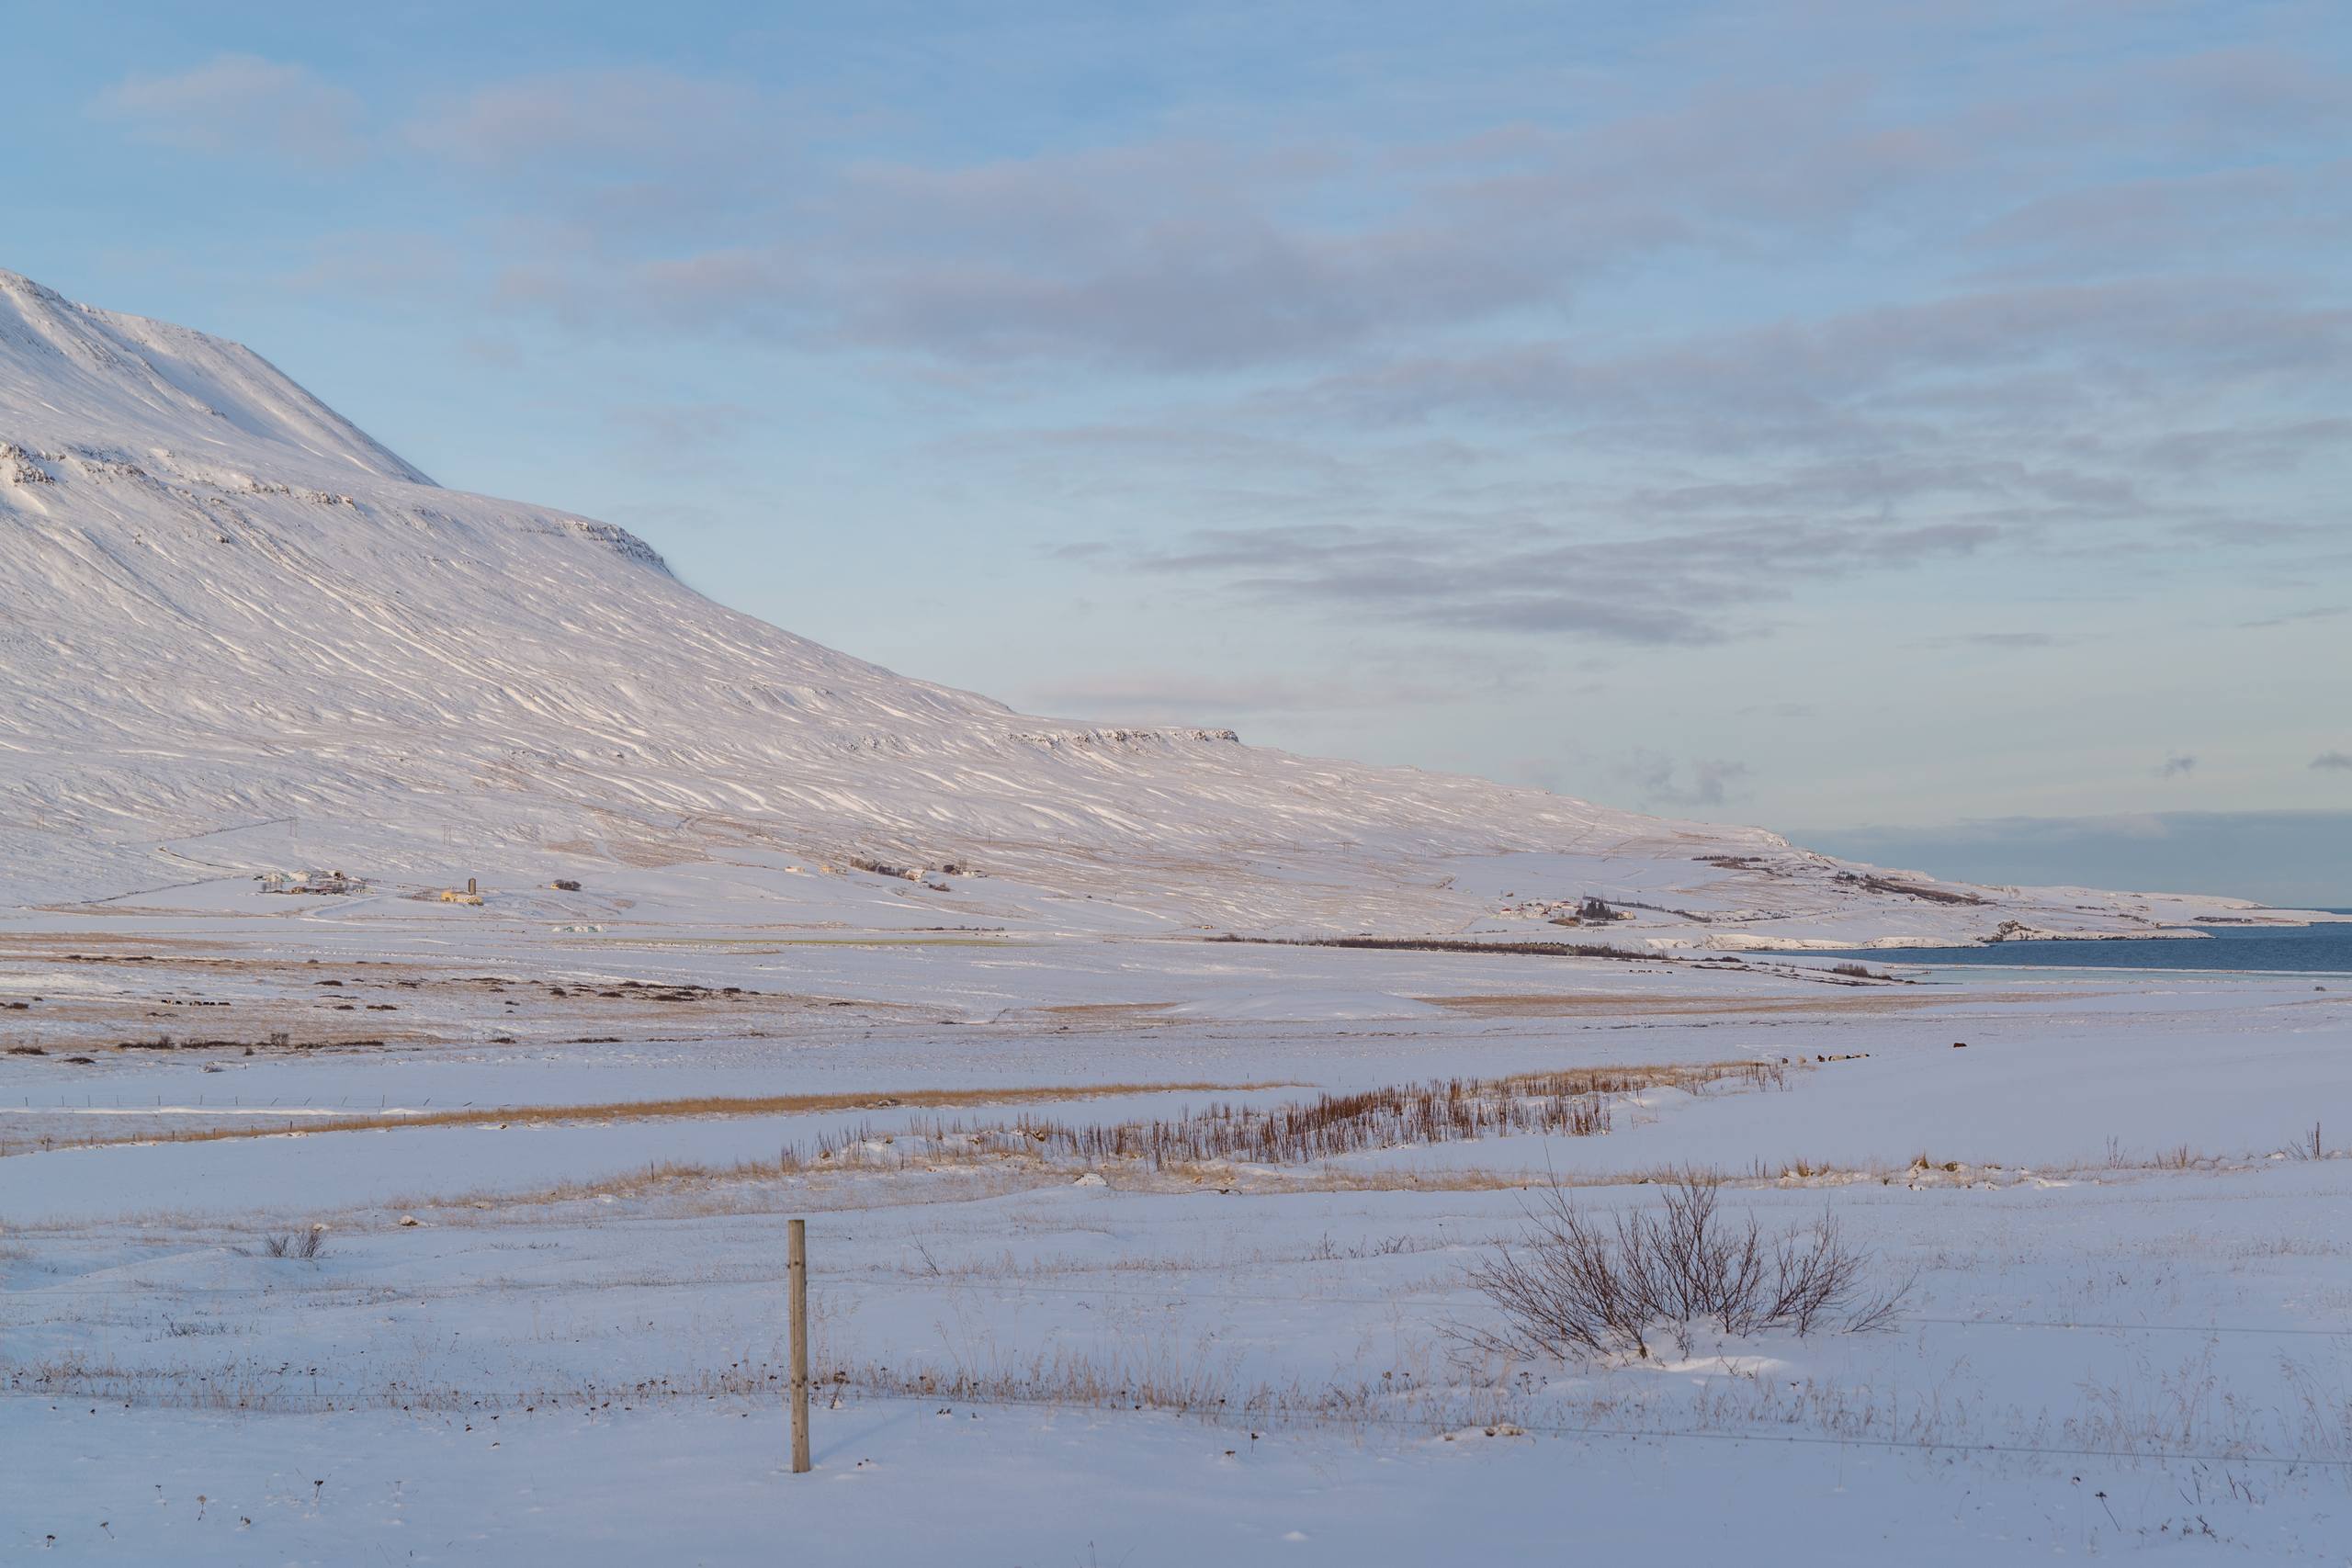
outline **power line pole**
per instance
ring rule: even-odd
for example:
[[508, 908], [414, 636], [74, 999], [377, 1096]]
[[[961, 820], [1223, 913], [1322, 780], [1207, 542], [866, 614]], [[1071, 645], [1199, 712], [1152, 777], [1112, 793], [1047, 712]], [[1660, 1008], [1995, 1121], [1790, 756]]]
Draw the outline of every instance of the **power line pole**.
[[809, 1430], [809, 1381], [807, 1325], [808, 1301], [807, 1221], [797, 1218], [788, 1221], [788, 1267], [791, 1368], [790, 1411], [792, 1446], [791, 1473], [807, 1473], [812, 1469]]

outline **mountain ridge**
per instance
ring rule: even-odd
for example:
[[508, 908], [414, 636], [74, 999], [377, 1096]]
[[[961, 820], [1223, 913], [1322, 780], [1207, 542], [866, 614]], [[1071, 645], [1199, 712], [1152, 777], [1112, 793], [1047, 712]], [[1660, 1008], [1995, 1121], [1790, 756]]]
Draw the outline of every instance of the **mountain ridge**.
[[[9, 390], [38, 379], [22, 374], [28, 356], [45, 354], [79, 373], [83, 400], [116, 401], [124, 416], [143, 409], [200, 445], [209, 438], [205, 421], [219, 420], [238, 431], [347, 465], [364, 474], [430, 487], [432, 479], [360, 431], [246, 345], [167, 322], [79, 304], [20, 274], [0, 269], [0, 359], [17, 361], [18, 376], [0, 377], [0, 415], [32, 434], [72, 437], [72, 428], [45, 430], [37, 409], [7, 404]], [[53, 412], [63, 412], [46, 399], [35, 400]]]
[[81, 307], [13, 273], [0, 276], [0, 901], [66, 908], [230, 884], [293, 863], [329, 864], [411, 893], [469, 870], [515, 885], [594, 879], [646, 918], [723, 907], [781, 923], [902, 925], [933, 919], [1112, 932], [1522, 933], [1591, 896], [1642, 906], [1611, 936], [1685, 946], [1983, 938], [2007, 920], [2038, 930], [2114, 935], [2179, 918], [2183, 908], [2147, 897], [1887, 893], [1765, 830], [1660, 819], [1479, 779], [1294, 757], [1210, 728], [1134, 729], [1033, 717], [975, 694], [899, 675], [715, 604], [677, 580], [651, 546], [612, 524], [440, 487], [246, 348], [184, 328]]

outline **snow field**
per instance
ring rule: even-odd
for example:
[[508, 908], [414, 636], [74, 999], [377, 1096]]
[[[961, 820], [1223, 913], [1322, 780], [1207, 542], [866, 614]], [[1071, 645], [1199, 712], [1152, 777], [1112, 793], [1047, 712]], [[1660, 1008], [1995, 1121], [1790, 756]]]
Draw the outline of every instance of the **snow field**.
[[[801, 1530], [808, 1560], [851, 1562], [986, 1541], [993, 1562], [1408, 1562], [1475, 1551], [1512, 1558], [1596, 1548], [1688, 1558], [1745, 1542], [1765, 1561], [1956, 1562], [2165, 1547], [2199, 1558], [2310, 1560], [2351, 1540], [2352, 1389], [2342, 1373], [2352, 1301], [2352, 1160], [2275, 1157], [2310, 1121], [2347, 1126], [2343, 999], [2290, 976], [2034, 982], [1988, 970], [1940, 976], [1926, 1004], [1877, 1011], [1806, 982], [1653, 974], [1582, 982], [1700, 1013], [1566, 1004], [1553, 962], [1282, 951], [1307, 1017], [1113, 1011], [1069, 1033], [1034, 1006], [954, 1024], [862, 1017], [832, 1036], [519, 1049], [439, 1045], [238, 1060], [232, 1074], [140, 1055], [100, 1077], [131, 1100], [237, 1077], [240, 1093], [558, 1103], [585, 1077], [663, 1093], [841, 1087], [861, 1070], [902, 1091], [933, 1062], [964, 1083], [1252, 1079], [1303, 1087], [763, 1118], [684, 1117], [136, 1144], [0, 1157], [0, 1292], [10, 1393], [0, 1408], [33, 1508], [7, 1510], [11, 1545], [96, 1559], [486, 1561], [560, 1548], [581, 1562], [727, 1561], [775, 1529]], [[1699, 1162], [1736, 1178], [1726, 1203], [1775, 1229], [1832, 1213], [1880, 1280], [1913, 1284], [1892, 1332], [1702, 1343], [1689, 1362], [1504, 1365], [1468, 1351], [1458, 1331], [1492, 1312], [1466, 1271], [1524, 1230], [1530, 1186], [1556, 1175], [1602, 1214], [1658, 1201], [1641, 1174]], [[1820, 1055], [1776, 1089], [1733, 1084], [1612, 1096], [1606, 1135], [1489, 1138], [1353, 1154], [1316, 1166], [1156, 1171], [1127, 1164], [950, 1157], [917, 1130], [934, 1117], [1007, 1126], [1023, 1112], [1083, 1126], [1469, 1073]], [[811, 1218], [819, 1404], [816, 1475], [780, 1475], [784, 1219]], [[1281, 978], [1185, 970], [1181, 948], [1133, 952], [1136, 999], [1275, 994]], [[1399, 996], [1508, 999], [1374, 1018], [1329, 1017], [1332, 976], [1376, 964]], [[922, 970], [935, 1003], [988, 984], [996, 954], [959, 948]], [[1105, 955], [1028, 953], [1036, 995], [1059, 995]], [[774, 1166], [779, 1144], [870, 1134], [832, 1168]], [[827, 975], [872, 982], [899, 953], [833, 950]], [[316, 1261], [267, 1257], [266, 1240], [328, 1225]], [[21, 1106], [54, 1064], [0, 1058]]]

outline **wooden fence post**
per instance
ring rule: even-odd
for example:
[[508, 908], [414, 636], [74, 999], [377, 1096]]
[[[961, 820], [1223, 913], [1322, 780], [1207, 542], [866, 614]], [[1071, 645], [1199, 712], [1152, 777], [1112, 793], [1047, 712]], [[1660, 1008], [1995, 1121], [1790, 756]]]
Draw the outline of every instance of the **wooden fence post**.
[[808, 1297], [807, 1232], [806, 1220], [795, 1218], [788, 1223], [788, 1265], [791, 1371], [790, 1405], [793, 1474], [807, 1473], [812, 1469], [809, 1430], [809, 1381], [807, 1319]]

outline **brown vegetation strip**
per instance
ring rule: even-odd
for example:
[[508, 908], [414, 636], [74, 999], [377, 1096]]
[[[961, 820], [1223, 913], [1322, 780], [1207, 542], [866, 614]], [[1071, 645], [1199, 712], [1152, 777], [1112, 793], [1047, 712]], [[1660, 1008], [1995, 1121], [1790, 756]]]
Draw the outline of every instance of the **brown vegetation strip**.
[[1667, 964], [1688, 964], [1694, 961], [1645, 949], [1631, 949], [1611, 944], [1527, 941], [1359, 937], [1301, 938], [1250, 937], [1228, 933], [1202, 939], [1212, 943], [1330, 948], [1376, 951], [1452, 953], [1478, 954], [1604, 959]]
[[[1128, 1178], [1172, 1177], [1193, 1182], [1230, 1182], [1236, 1165], [1264, 1168], [1312, 1166], [1345, 1155], [1513, 1135], [1596, 1136], [1611, 1128], [1610, 1099], [1666, 1087], [1698, 1095], [1721, 1083], [1749, 1089], [1785, 1089], [1790, 1067], [1778, 1061], [1745, 1059], [1704, 1064], [1584, 1067], [1485, 1079], [1454, 1079], [1383, 1088], [1260, 1108], [1216, 1103], [1167, 1119], [1079, 1124], [1024, 1114], [1010, 1123], [977, 1124], [931, 1118], [887, 1131], [867, 1124], [820, 1132], [812, 1147], [787, 1145], [777, 1156], [718, 1168], [672, 1162], [616, 1179], [631, 1196], [666, 1187], [854, 1170], [882, 1174], [1013, 1162], [1029, 1168], [1089, 1171], [1118, 1168]], [[1529, 1184], [1525, 1172], [1505, 1178], [1442, 1171], [1340, 1176], [1340, 1184], [1440, 1189]], [[565, 1183], [523, 1201], [593, 1196], [597, 1184]]]
[[212, 1141], [343, 1132], [455, 1126], [600, 1122], [686, 1117], [732, 1117], [910, 1108], [922, 1109], [1035, 1104], [1171, 1092], [1241, 1092], [1296, 1086], [1281, 1083], [1170, 1082], [994, 1089], [909, 1090], [898, 1093], [854, 1092], [743, 1097], [705, 1097], [586, 1104], [464, 1108], [402, 1115], [357, 1115], [245, 1126], [220, 1126], [169, 1133], [143, 1133], [77, 1141], [70, 1146]]
[[[1611, 1131], [1610, 1099], [1665, 1087], [1697, 1094], [1727, 1080], [1752, 1089], [1785, 1089], [1787, 1070], [1781, 1063], [1746, 1059], [1709, 1064], [1589, 1067], [1486, 1079], [1457, 1078], [1337, 1094], [1263, 1109], [1218, 1103], [1175, 1118], [1108, 1124], [1077, 1123], [1023, 1116], [1011, 1128], [968, 1129], [957, 1124], [917, 1124], [914, 1131], [936, 1142], [974, 1139], [985, 1149], [1022, 1150], [1085, 1163], [1137, 1162], [1156, 1170], [1209, 1163], [1311, 1164], [1343, 1155], [1510, 1135], [1595, 1136]], [[842, 1149], [820, 1139], [817, 1156], [825, 1160]]]
[[[1480, 994], [1416, 998], [1433, 1005], [1478, 1017], [1657, 1015], [1728, 1015], [1910, 1010], [1951, 1003], [1951, 996], [1873, 990], [1861, 994], [1771, 998], [1724, 998], [1698, 995], [1668, 996], [1616, 993], [1568, 994]], [[2023, 998], [1974, 995], [1963, 998], [1970, 1003], [2008, 999], [2051, 1000], [2047, 994]]]

